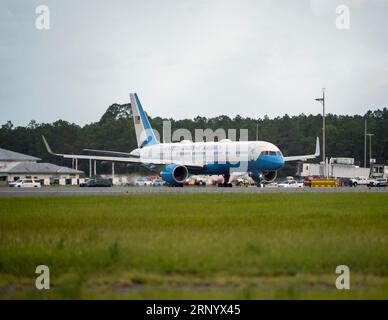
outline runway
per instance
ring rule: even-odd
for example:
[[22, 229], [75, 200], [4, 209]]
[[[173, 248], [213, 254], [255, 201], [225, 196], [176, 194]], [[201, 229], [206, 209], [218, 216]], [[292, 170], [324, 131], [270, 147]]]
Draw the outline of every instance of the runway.
[[180, 188], [162, 187], [132, 187], [92, 188], [66, 187], [45, 187], [37, 189], [21, 189], [4, 187], [0, 188], [0, 197], [20, 197], [43, 196], [75, 196], [98, 195], [115, 195], [138, 194], [254, 194], [299, 193], [382, 193], [388, 193], [388, 187], [376, 188], [371, 188], [360, 186], [354, 188], [350, 187], [332, 188], [272, 188], [244, 187], [220, 188], [215, 186], [199, 187], [189, 186]]

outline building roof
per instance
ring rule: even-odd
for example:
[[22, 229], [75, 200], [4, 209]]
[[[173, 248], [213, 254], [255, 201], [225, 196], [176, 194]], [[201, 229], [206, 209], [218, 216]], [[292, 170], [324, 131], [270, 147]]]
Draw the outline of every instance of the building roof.
[[42, 159], [35, 157], [12, 151], [6, 149], [0, 148], [0, 161], [37, 161]]
[[40, 163], [26, 162], [24, 163], [20, 163], [8, 170], [8, 173], [13, 173], [11, 174], [20, 173], [34, 173], [39, 174], [37, 173], [44, 174], [81, 174], [84, 172], [83, 171], [72, 169], [67, 167], [63, 167], [48, 163]]

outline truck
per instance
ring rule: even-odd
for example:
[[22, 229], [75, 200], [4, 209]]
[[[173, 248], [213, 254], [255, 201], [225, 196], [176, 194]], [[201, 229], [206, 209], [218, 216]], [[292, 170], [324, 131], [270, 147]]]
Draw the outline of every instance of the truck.
[[288, 179], [283, 182], [278, 184], [277, 186], [281, 188], [302, 188], [304, 187], [304, 183], [303, 182], [299, 182], [293, 179], [286, 178]]
[[370, 182], [370, 179], [366, 177], [356, 177], [351, 179], [350, 178], [351, 184], [351, 185], [355, 187], [359, 185], [363, 185], [367, 186]]

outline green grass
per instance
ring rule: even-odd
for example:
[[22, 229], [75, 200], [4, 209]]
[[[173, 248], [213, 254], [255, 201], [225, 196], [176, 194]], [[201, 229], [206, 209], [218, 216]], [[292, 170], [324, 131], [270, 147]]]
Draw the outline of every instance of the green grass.
[[[64, 197], [0, 198], [0, 298], [131, 298], [135, 299], [170, 298], [240, 298], [245, 299], [270, 298], [388, 298], [388, 198], [386, 194], [325, 193], [321, 194], [296, 194], [160, 195], [94, 196]], [[44, 292], [35, 289], [35, 267], [40, 264], [49, 265], [51, 275], [51, 290]], [[335, 267], [341, 264], [349, 265], [351, 273], [351, 290], [341, 292], [335, 288]]]

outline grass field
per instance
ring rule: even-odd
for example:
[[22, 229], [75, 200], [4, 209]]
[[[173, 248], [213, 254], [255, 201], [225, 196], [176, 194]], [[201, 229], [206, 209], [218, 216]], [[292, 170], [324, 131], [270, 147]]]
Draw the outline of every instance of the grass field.
[[[207, 298], [227, 299], [288, 298], [388, 298], [388, 198], [386, 194], [323, 193], [319, 194], [295, 194], [165, 195], [91, 196], [68, 197], [0, 198], [0, 299], [21, 298], [35, 299], [50, 298], [128, 298], [132, 299]], [[35, 290], [35, 267], [41, 263], [50, 267], [51, 289], [46, 291]], [[349, 265], [351, 290], [337, 290], [335, 286], [335, 267], [342, 264]]]

